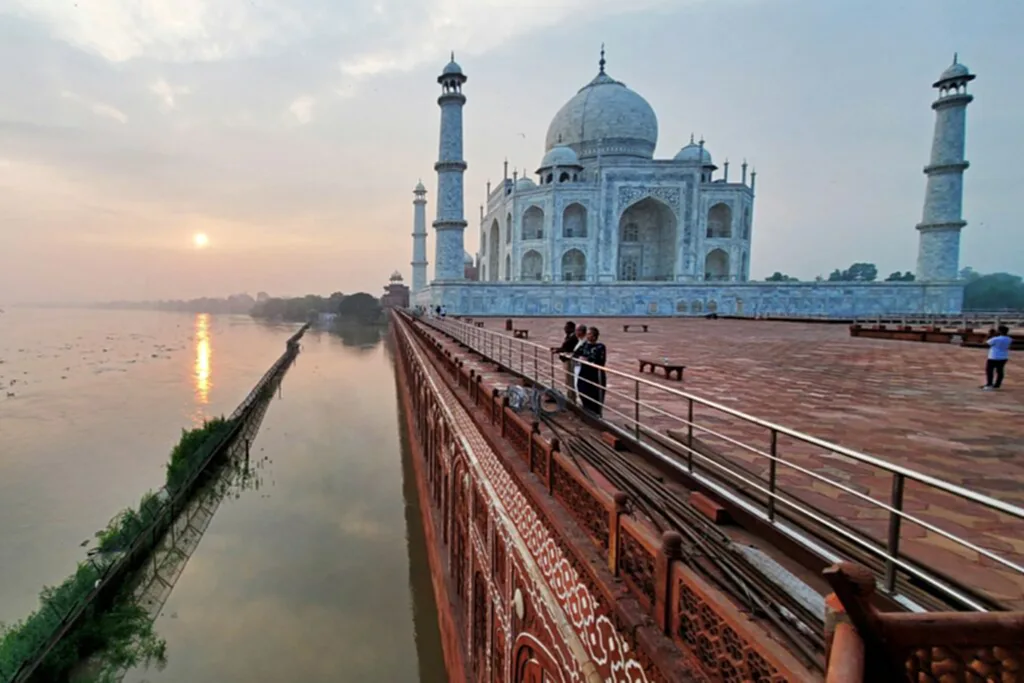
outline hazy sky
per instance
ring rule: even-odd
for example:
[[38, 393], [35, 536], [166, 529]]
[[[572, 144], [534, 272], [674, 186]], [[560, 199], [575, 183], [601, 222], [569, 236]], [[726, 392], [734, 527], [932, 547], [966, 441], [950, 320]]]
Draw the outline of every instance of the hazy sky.
[[[969, 113], [962, 263], [983, 270], [1024, 270], [1020, 177], [1024, 3], [1001, 0], [618, 0], [0, 0], [0, 301], [187, 297], [264, 289], [279, 294], [378, 291], [395, 267], [409, 278], [413, 187], [420, 176], [429, 189], [428, 220], [433, 218], [439, 113], [436, 76], [453, 48], [466, 73], [467, 249], [476, 251], [485, 182], [500, 179], [502, 161], [533, 171], [542, 157], [545, 128], [559, 107], [596, 73], [600, 42], [607, 43], [608, 72], [647, 98], [660, 118], [658, 157], [671, 157], [693, 132], [704, 137], [716, 161], [748, 159], [758, 170], [751, 267], [755, 279], [779, 270], [806, 278], [861, 260], [876, 262], [881, 272], [913, 268], [933, 120], [931, 84], [957, 51], [978, 77]], [[197, 231], [210, 235], [207, 250], [192, 247]]]

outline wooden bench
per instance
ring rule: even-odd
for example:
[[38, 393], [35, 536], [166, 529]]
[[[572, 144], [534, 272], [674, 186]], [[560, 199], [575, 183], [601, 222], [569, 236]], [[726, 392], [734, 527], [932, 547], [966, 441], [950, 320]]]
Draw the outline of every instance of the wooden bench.
[[646, 367], [650, 367], [651, 374], [656, 374], [654, 369], [659, 368], [664, 370], [667, 379], [671, 379], [674, 372], [680, 382], [683, 378], [683, 372], [685, 369], [685, 365], [665, 360], [661, 361], [643, 359], [639, 359], [639, 373], [644, 373]]
[[480, 321], [475, 321], [477, 322], [474, 322], [475, 327], [479, 328], [483, 328], [484, 326], [484, 322]]
[[528, 339], [529, 335], [529, 331], [526, 329], [514, 329], [513, 334], [514, 338]]
[[640, 327], [644, 333], [648, 332], [648, 324], [623, 324], [623, 332], [629, 332], [630, 328]]

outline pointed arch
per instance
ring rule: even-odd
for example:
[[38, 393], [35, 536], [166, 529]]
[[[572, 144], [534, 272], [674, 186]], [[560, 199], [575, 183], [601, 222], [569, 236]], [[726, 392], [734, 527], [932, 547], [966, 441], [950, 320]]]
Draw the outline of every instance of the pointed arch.
[[707, 218], [707, 238], [732, 238], [732, 211], [729, 205], [723, 202], [715, 203], [708, 211]]
[[566, 207], [563, 212], [562, 229], [562, 234], [563, 238], [587, 238], [587, 211], [585, 207], [577, 202], [573, 202]]
[[512, 281], [512, 267], [511, 256], [509, 253], [505, 258], [505, 281]]
[[512, 217], [510, 211], [506, 217], [506, 222], [505, 227], [506, 231], [505, 236], [505, 243], [510, 244], [512, 240], [513, 235], [512, 222]]
[[619, 280], [672, 281], [675, 277], [677, 226], [677, 220], [671, 208], [661, 200], [646, 196], [628, 207], [622, 214], [619, 221]]
[[521, 239], [526, 240], [539, 240], [544, 238], [544, 212], [540, 207], [533, 205], [526, 209], [522, 216], [521, 229]]
[[586, 281], [587, 258], [583, 251], [574, 248], [567, 251], [562, 256], [561, 263], [562, 281]]
[[525, 281], [541, 281], [543, 272], [543, 256], [536, 250], [531, 249], [524, 253], [521, 262], [520, 274], [519, 279]]
[[705, 261], [705, 280], [712, 281], [722, 281], [729, 280], [730, 272], [730, 261], [729, 254], [723, 249], [717, 248], [710, 251], [707, 255]]
[[497, 219], [495, 218], [490, 227], [490, 236], [489, 241], [491, 249], [488, 253], [488, 266], [487, 271], [491, 281], [497, 281], [499, 272], [500, 244], [500, 227]]

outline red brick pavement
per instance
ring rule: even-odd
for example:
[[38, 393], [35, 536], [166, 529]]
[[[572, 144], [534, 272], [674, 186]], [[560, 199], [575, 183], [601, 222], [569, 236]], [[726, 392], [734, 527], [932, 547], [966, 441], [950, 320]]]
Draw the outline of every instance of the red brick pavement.
[[[683, 383], [661, 377], [654, 380], [764, 420], [887, 460], [1017, 505], [1024, 505], [1024, 374], [1016, 375], [1013, 359], [1002, 391], [981, 392], [985, 351], [943, 345], [851, 338], [846, 326], [762, 321], [671, 319], [644, 320], [651, 332], [622, 332], [623, 319], [594, 320], [608, 349], [608, 367], [636, 374], [638, 357], [667, 357], [687, 365]], [[907, 483], [905, 511], [1024, 565], [1024, 522], [915, 483]], [[1002, 600], [1024, 608], [1024, 578], [913, 523], [904, 522], [902, 550], [919, 561], [939, 567]], [[888, 499], [891, 483], [889, 475], [843, 457], [780, 436], [777, 449], [781, 457], [882, 501]], [[780, 469], [780, 487], [881, 539], [885, 537], [888, 512], [796, 471]], [[731, 439], [768, 451], [769, 431], [698, 405], [694, 422], [721, 435], [702, 435], [706, 443], [762, 476], [767, 472], [767, 460], [726, 440]], [[544, 318], [515, 320], [515, 327], [530, 330], [530, 340], [549, 347], [561, 342], [561, 320]], [[611, 376], [605, 417], [623, 422], [613, 411], [633, 414], [625, 395], [632, 396], [632, 384]], [[685, 419], [686, 400], [644, 387], [642, 401]], [[680, 421], [645, 411], [641, 420], [660, 429], [686, 429]], [[503, 320], [489, 319], [485, 329], [504, 330]]]

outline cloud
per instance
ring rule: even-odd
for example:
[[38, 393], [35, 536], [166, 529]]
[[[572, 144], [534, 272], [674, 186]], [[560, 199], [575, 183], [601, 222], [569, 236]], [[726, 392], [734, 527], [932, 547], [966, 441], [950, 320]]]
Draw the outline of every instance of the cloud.
[[65, 98], [76, 102], [85, 106], [97, 116], [113, 119], [123, 124], [127, 122], [128, 118], [122, 111], [111, 105], [100, 102], [92, 101], [73, 92], [65, 90], [61, 92], [61, 96]]
[[176, 96], [190, 93], [190, 88], [182, 86], [174, 86], [170, 84], [162, 78], [150, 85], [150, 91], [160, 99], [165, 107], [169, 109], [176, 109]]
[[298, 98], [291, 103], [288, 108], [289, 114], [296, 120], [299, 125], [304, 125], [309, 123], [312, 118], [312, 110], [316, 101], [312, 96], [305, 95]]

